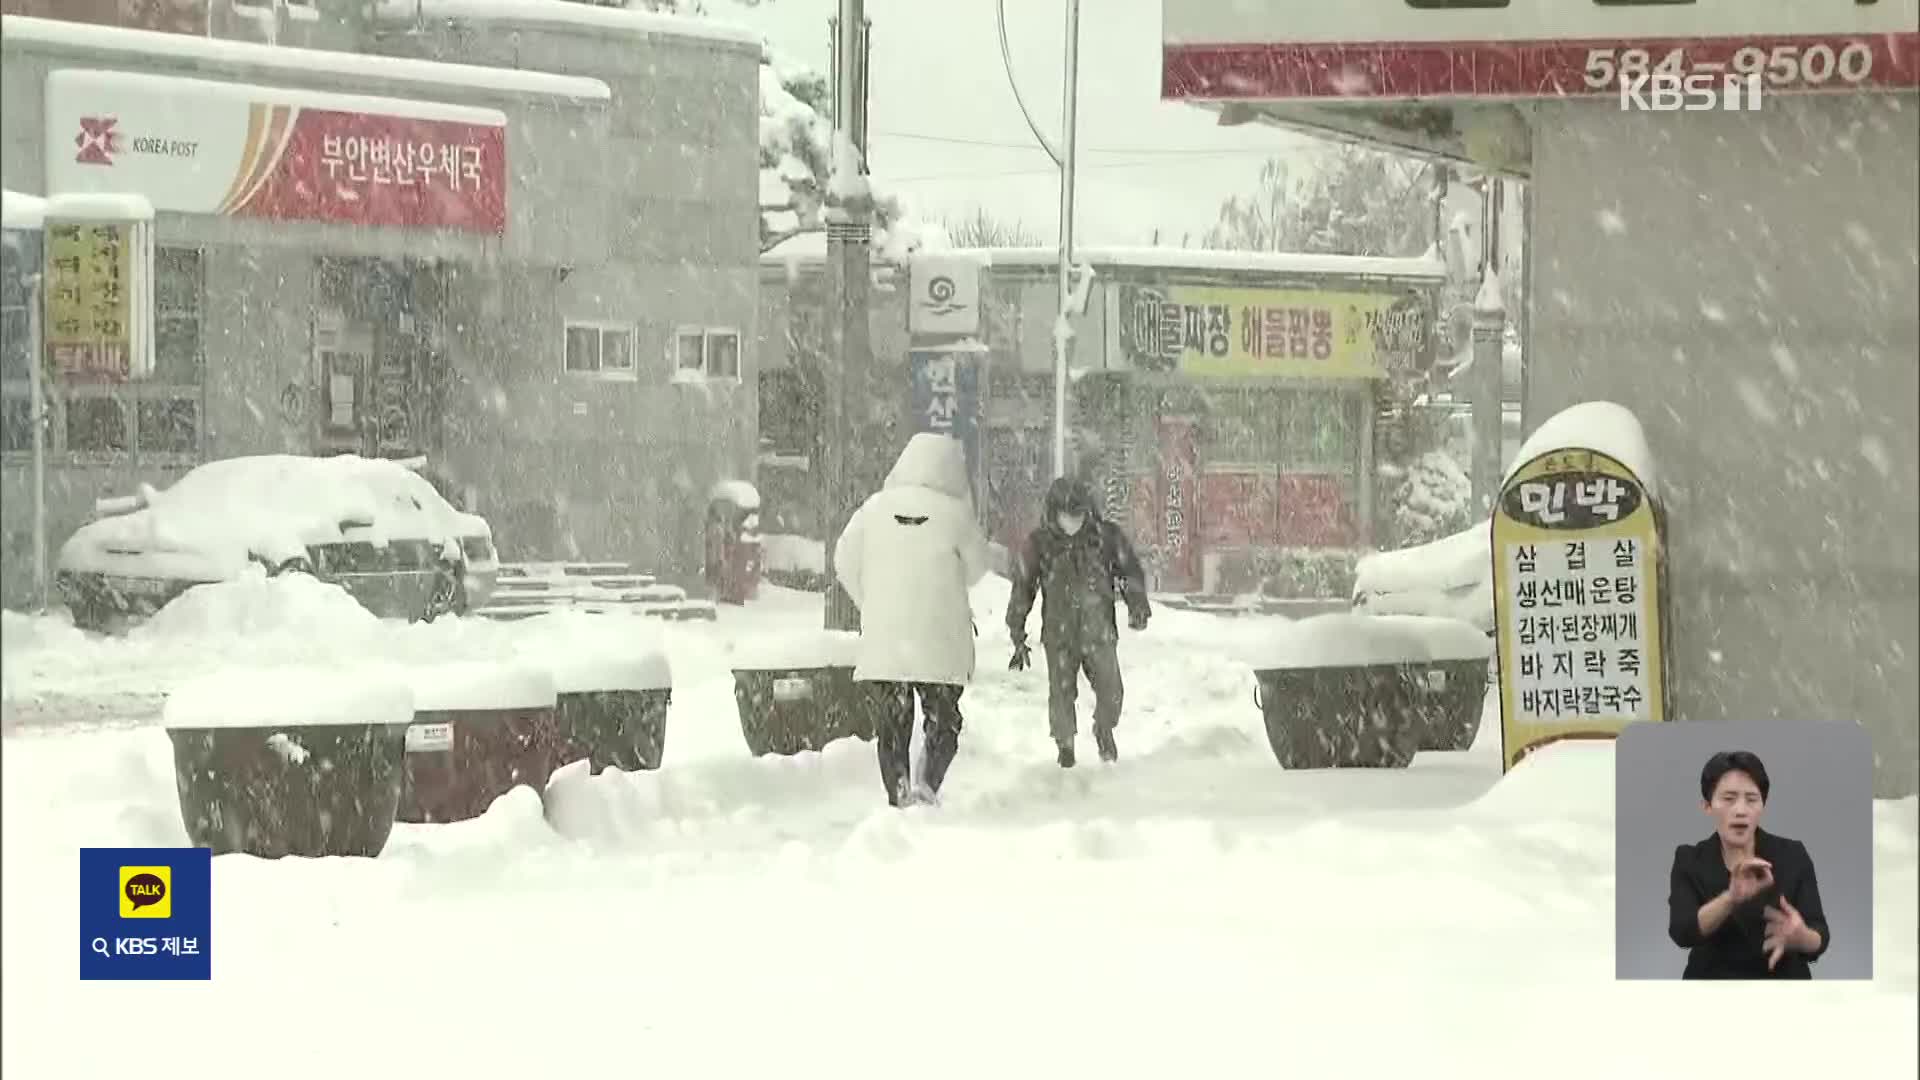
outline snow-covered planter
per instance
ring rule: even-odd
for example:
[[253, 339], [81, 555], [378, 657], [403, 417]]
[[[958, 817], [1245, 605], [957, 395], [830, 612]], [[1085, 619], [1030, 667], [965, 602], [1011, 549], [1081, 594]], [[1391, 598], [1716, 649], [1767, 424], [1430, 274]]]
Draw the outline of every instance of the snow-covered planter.
[[590, 772], [596, 774], [610, 766], [627, 772], [660, 768], [673, 683], [666, 652], [653, 642], [612, 654], [553, 656], [546, 663], [557, 692], [556, 769], [581, 759], [590, 761]]
[[818, 750], [835, 740], [851, 736], [870, 740], [874, 734], [874, 692], [853, 678], [858, 635], [852, 632], [823, 630], [807, 635], [791, 635], [752, 643], [739, 654], [733, 666], [736, 703], [747, 747], [756, 757], [769, 753], [789, 755], [808, 750]]
[[1356, 565], [1352, 601], [1355, 612], [1383, 615], [1400, 614], [1444, 617], [1468, 622], [1488, 634], [1494, 628], [1490, 535], [1488, 523], [1481, 521], [1461, 531], [1426, 544], [1363, 556]]
[[1450, 618], [1414, 615], [1377, 616], [1378, 622], [1422, 636], [1427, 645], [1427, 663], [1410, 666], [1412, 701], [1422, 720], [1419, 751], [1452, 751], [1469, 749], [1478, 733], [1488, 683], [1493, 641], [1473, 624]]
[[536, 666], [488, 661], [440, 665], [409, 673], [414, 697], [413, 723], [405, 731], [405, 787], [398, 814], [401, 821], [424, 823], [458, 822], [482, 815], [496, 799], [522, 783], [542, 792], [555, 765], [557, 696], [553, 676]]
[[1258, 687], [1256, 696], [1274, 754], [1283, 767], [1293, 769], [1341, 767], [1405, 767], [1420, 745], [1424, 722], [1414, 702], [1413, 670], [1428, 663], [1430, 651], [1425, 635], [1383, 619], [1338, 612], [1287, 623], [1259, 647], [1253, 660]]
[[390, 835], [402, 789], [403, 740], [415, 707], [412, 692], [404, 682], [388, 677], [311, 669], [261, 669], [221, 672], [180, 686], [166, 700], [163, 719], [173, 745], [179, 804], [189, 840], [218, 854], [241, 853], [264, 857], [378, 856]]

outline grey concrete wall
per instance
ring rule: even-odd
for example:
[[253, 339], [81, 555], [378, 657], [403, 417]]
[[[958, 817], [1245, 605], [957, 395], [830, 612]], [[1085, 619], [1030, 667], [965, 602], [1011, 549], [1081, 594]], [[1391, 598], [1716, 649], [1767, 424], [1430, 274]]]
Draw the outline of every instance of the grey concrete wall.
[[[482, 419], [463, 429], [450, 453], [465, 468], [491, 461], [500, 501], [521, 506], [548, 502], [560, 527], [561, 555], [637, 558], [683, 574], [695, 568], [704, 498], [716, 480], [751, 477], [758, 430], [758, 49], [732, 43], [537, 24], [454, 21], [437, 22], [416, 33], [379, 32], [368, 48], [388, 55], [559, 72], [601, 79], [614, 95], [603, 126], [552, 124], [563, 157], [540, 183], [549, 196], [527, 233], [539, 234], [564, 217], [580, 230], [565, 273], [507, 271], [467, 298], [480, 306], [469, 322], [484, 326], [489, 305], [504, 312], [489, 347], [464, 350], [477, 362], [464, 370], [469, 408], [455, 410]], [[638, 372], [632, 380], [584, 378], [561, 370], [561, 326], [567, 319], [635, 323]], [[677, 326], [737, 329], [742, 341], [741, 380], [676, 386], [670, 351]], [[548, 357], [532, 365], [509, 358]], [[510, 401], [510, 416], [494, 405]]]
[[1767, 718], [1856, 721], [1873, 731], [1879, 795], [1915, 794], [1920, 628], [1916, 478], [1920, 268], [1920, 130], [1907, 97], [1770, 97], [1761, 113], [1626, 114], [1605, 103], [1548, 105], [1539, 110], [1534, 141], [1534, 293], [1526, 413], [1530, 425], [1581, 399], [1611, 399], [1637, 412], [1657, 457], [1671, 521], [1673, 712], [1677, 720]]
[[[240, 55], [215, 62], [142, 54], [98, 54], [9, 39], [0, 75], [0, 179], [12, 190], [43, 192], [42, 86], [53, 67], [88, 66], [495, 107], [508, 114], [509, 222], [504, 239], [446, 231], [354, 228], [314, 222], [266, 222], [162, 213], [156, 227], [160, 244], [200, 247], [205, 254], [206, 458], [308, 448], [306, 424], [283, 415], [283, 390], [310, 383], [315, 255], [439, 258], [455, 268], [448, 350], [454, 384], [444, 457], [478, 489], [479, 503], [510, 553], [629, 559], [682, 575], [698, 567], [700, 510], [715, 479], [750, 476], [756, 437], [758, 49], [695, 39], [484, 26], [364, 42], [367, 51], [597, 77], [614, 89], [611, 104], [517, 95], [480, 85], [459, 88], [260, 67]], [[636, 373], [630, 378], [589, 378], [563, 372], [563, 324], [569, 319], [628, 322], [635, 326]], [[672, 332], [683, 324], [739, 330], [742, 380], [683, 387], [670, 382]], [[57, 463], [50, 475], [53, 546], [82, 521], [96, 495], [126, 491], [132, 469]], [[5, 600], [17, 602], [27, 570], [10, 538], [29, 529], [25, 456], [7, 455]], [[535, 505], [555, 527], [537, 550], [502, 520]], [[137, 477], [164, 484], [179, 469]]]

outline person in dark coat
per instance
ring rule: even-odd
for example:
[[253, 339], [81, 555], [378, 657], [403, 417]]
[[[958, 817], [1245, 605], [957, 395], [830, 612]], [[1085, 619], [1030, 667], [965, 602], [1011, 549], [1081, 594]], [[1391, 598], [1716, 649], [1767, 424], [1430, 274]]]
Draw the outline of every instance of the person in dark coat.
[[1132, 544], [1117, 526], [1102, 519], [1085, 484], [1063, 477], [1052, 482], [1046, 497], [1043, 520], [1030, 535], [1016, 565], [1007, 621], [1014, 648], [1011, 670], [1024, 670], [1031, 661], [1025, 628], [1036, 594], [1043, 596], [1041, 636], [1049, 675], [1049, 728], [1058, 749], [1058, 764], [1064, 768], [1075, 765], [1076, 703], [1079, 676], [1084, 671], [1095, 695], [1093, 732], [1102, 761], [1118, 760], [1114, 732], [1121, 714], [1124, 688], [1117, 654], [1116, 595], [1126, 604], [1130, 629], [1145, 630], [1151, 613], [1144, 576]]
[[1671, 874], [1669, 935], [1674, 944], [1689, 951], [1682, 979], [1812, 979], [1811, 966], [1830, 946], [1831, 935], [1823, 909], [1813, 862], [1803, 843], [1763, 831], [1759, 826], [1771, 786], [1762, 760], [1750, 752], [1734, 751], [1715, 754], [1705, 765], [1700, 782], [1704, 812], [1715, 821], [1715, 834], [1702, 841], [1676, 847]]

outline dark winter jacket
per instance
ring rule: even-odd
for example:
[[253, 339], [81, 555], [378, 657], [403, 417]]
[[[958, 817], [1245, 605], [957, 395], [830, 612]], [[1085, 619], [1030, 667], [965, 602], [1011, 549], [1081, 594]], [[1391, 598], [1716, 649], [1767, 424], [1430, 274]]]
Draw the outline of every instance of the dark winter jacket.
[[[1042, 596], [1042, 642], [1076, 648], [1115, 642], [1118, 636], [1115, 615], [1116, 592], [1134, 616], [1150, 614], [1144, 575], [1131, 543], [1118, 527], [1102, 519], [1085, 485], [1064, 478], [1055, 480], [1047, 493], [1043, 521], [1031, 534], [1016, 564], [1007, 620], [1014, 641], [1024, 640], [1026, 623], [1037, 593]], [[1085, 525], [1070, 537], [1057, 524], [1058, 515], [1069, 509], [1085, 515]]]

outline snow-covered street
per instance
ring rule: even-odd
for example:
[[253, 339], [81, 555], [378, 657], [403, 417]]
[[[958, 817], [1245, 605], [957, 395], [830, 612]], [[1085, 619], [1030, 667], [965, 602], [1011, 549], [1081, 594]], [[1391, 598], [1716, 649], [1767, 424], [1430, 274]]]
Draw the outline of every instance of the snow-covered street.
[[[129, 702], [198, 662], [266, 661], [317, 640], [309, 630], [331, 599], [297, 581], [238, 583], [116, 642], [7, 616], [4, 769], [5, 1066], [10, 1075], [171, 1077], [598, 1074], [896, 1076], [1239, 1074], [1257, 1070], [1300, 1076], [1680, 1076], [1723, 1067], [1755, 1025], [1800, 1034], [1765, 1039], [1769, 1072], [1818, 1067], [1851, 1078], [1910, 1077], [1916, 1068], [1916, 800], [1877, 805], [1875, 983], [1723, 988], [1708, 996], [1685, 984], [1620, 985], [1612, 980], [1612, 749], [1605, 745], [1552, 747], [1499, 782], [1497, 708], [1469, 753], [1421, 755], [1407, 771], [1285, 772], [1272, 760], [1240, 655], [1273, 621], [1168, 611], [1121, 645], [1130, 685], [1118, 766], [1057, 770], [1045, 730], [1043, 672], [1006, 672], [1005, 581], [990, 576], [975, 593], [982, 675], [964, 699], [968, 724], [939, 809], [886, 808], [870, 744], [851, 741], [789, 759], [748, 757], [734, 707], [728, 655], [751, 638], [818, 625], [818, 597], [775, 590], [712, 623], [660, 627], [676, 679], [664, 769], [648, 775], [561, 773], [542, 800], [519, 788], [475, 822], [399, 828], [379, 860], [215, 860], [214, 981], [155, 988], [75, 979], [77, 847], [184, 844], [167, 737], [134, 705], [112, 723], [15, 722], [37, 695], [117, 693]], [[337, 606], [326, 661], [351, 664], [353, 643], [413, 639], [423, 655], [508, 633], [512, 626], [463, 621], [396, 629]]]

